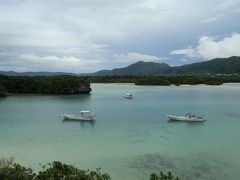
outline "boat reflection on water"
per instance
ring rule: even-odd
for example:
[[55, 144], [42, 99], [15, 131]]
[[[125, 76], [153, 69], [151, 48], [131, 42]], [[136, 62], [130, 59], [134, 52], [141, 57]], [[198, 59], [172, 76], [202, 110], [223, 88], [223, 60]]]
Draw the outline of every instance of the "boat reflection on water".
[[75, 119], [71, 120], [65, 118], [61, 121], [64, 123], [79, 123], [81, 127], [94, 127], [96, 123], [96, 121], [95, 120], [89, 121], [85, 121], [73, 120]]

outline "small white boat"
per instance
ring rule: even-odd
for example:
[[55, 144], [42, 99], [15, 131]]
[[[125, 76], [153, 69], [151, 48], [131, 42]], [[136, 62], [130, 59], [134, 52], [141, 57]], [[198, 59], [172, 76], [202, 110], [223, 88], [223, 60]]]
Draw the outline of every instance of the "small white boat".
[[203, 116], [196, 115], [192, 113], [188, 113], [184, 116], [180, 116], [170, 115], [166, 115], [169, 119], [170, 120], [179, 121], [194, 122], [201, 122], [206, 121], [203, 117]]
[[80, 115], [77, 116], [73, 115], [64, 114], [62, 115], [65, 119], [69, 120], [73, 120], [86, 121], [90, 121], [94, 120], [94, 119], [96, 116], [93, 112], [89, 111], [80, 111]]
[[133, 98], [132, 94], [127, 93], [127, 94], [124, 95], [125, 98], [132, 99]]

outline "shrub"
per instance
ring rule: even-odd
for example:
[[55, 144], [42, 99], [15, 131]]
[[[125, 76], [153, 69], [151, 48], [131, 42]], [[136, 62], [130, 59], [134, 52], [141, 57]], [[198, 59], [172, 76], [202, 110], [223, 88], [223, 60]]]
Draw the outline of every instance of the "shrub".
[[154, 173], [153, 172], [150, 176], [150, 180], [179, 180], [179, 178], [178, 177], [174, 177], [171, 172], [166, 173], [160, 172], [160, 174], [158, 175]]
[[27, 168], [13, 162], [13, 158], [8, 159], [4, 158], [0, 159], [0, 180], [111, 180], [110, 176], [106, 173], [101, 173], [100, 168], [96, 169], [96, 171], [85, 170], [81, 170], [71, 165], [69, 165], [56, 161], [50, 163], [46, 166], [42, 166], [42, 170], [37, 174], [33, 173], [33, 171], [31, 168]]

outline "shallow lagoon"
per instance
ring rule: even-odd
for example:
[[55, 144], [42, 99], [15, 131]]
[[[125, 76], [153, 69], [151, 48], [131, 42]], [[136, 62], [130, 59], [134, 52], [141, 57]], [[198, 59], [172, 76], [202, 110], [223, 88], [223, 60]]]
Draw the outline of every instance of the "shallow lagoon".
[[[104, 172], [108, 172], [114, 180], [127, 179], [131, 180], [138, 179], [147, 179], [151, 172], [165, 171], [170, 170], [184, 179], [211, 180], [240, 179], [240, 88], [240, 84], [226, 84], [222, 86], [181, 86], [177, 87], [145, 86], [137, 86], [130, 84], [92, 84], [93, 92], [89, 95], [51, 96], [24, 95], [0, 98], [0, 156], [10, 157], [14, 156], [16, 161], [35, 169], [39, 168], [39, 163], [46, 163], [54, 160], [58, 160], [75, 165], [84, 169], [94, 169], [100, 166]], [[96, 112], [97, 120], [93, 123], [83, 123], [71, 121], [63, 121], [60, 115], [65, 112], [75, 114], [82, 110], [89, 110]], [[182, 115], [189, 111], [205, 115], [207, 121], [203, 123], [193, 123], [167, 122], [166, 114]], [[123, 98], [124, 93], [132, 93], [135, 97], [131, 100]]]

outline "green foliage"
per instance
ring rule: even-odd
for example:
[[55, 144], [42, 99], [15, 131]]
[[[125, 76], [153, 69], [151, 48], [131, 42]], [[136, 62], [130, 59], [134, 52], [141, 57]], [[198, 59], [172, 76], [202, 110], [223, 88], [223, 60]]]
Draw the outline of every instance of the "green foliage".
[[164, 85], [168, 86], [170, 85], [170, 81], [164, 78], [152, 77], [150, 78], [145, 78], [137, 80], [135, 82], [136, 85], [162, 85], [166, 86]]
[[[111, 180], [110, 176], [106, 173], [102, 173], [100, 168], [96, 169], [96, 171], [84, 170], [79, 169], [71, 165], [69, 165], [62, 163], [58, 161], [55, 161], [46, 165], [47, 166], [43, 165], [40, 167], [42, 168], [38, 173], [34, 173], [32, 169], [31, 168], [27, 168], [19, 164], [14, 163], [13, 158], [8, 159], [6, 158], [1, 158], [0, 161], [0, 180]], [[179, 180], [179, 178], [178, 177], [174, 177], [171, 172], [166, 173], [160, 172], [159, 174], [153, 173], [150, 176], [149, 180]]]
[[177, 85], [186, 84], [195, 85], [199, 84], [216, 85], [221, 85], [222, 83], [235, 82], [240, 82], [240, 76], [238, 75], [213, 75], [215, 76], [209, 75], [182, 75], [180, 76], [93, 76], [85, 77], [86, 80], [92, 83], [134, 83], [137, 85], [168, 85], [172, 84]]
[[166, 173], [160, 172], [160, 173], [158, 176], [156, 173], [152, 173], [150, 176], [150, 180], [179, 180], [179, 178], [178, 177], [174, 177], [171, 172]]
[[30, 168], [27, 168], [13, 162], [13, 158], [8, 159], [4, 158], [0, 159], [0, 179], [3, 180], [31, 180], [36, 176]]
[[220, 81], [214, 80], [210, 80], [204, 83], [207, 85], [221, 85], [223, 83]]
[[14, 163], [8, 170], [7, 176], [6, 176], [7, 178], [5, 179], [14, 180], [32, 180], [35, 176], [35, 175], [32, 170], [32, 169], [24, 167], [19, 164]]
[[90, 83], [134, 83], [137, 85], [168, 85], [172, 84], [177, 85], [186, 84], [195, 85], [199, 84], [214, 85], [221, 85], [222, 83], [235, 82], [240, 82], [240, 75], [200, 75], [162, 76], [133, 76], [129, 75], [123, 76], [87, 76], [83, 77], [71, 76], [63, 75], [65, 76], [50, 76], [26, 77], [20, 76], [16, 77], [8, 76], [0, 76], [0, 95], [5, 95], [8, 93], [22, 93], [45, 94], [70, 94], [89, 93], [91, 90]]
[[0, 96], [6, 96], [7, 92], [5, 87], [3, 86], [1, 82], [0, 83]]
[[[46, 76], [32, 77], [25, 77], [21, 76], [17, 77], [0, 76], [0, 81], [7, 91], [7, 92], [12, 93], [24, 93], [45, 94], [73, 94], [84, 93], [88, 93], [91, 91], [90, 84], [83, 78], [75, 76], [52, 76], [44, 77]], [[1, 86], [0, 84], [0, 88], [1, 90]]]
[[64, 164], [60, 162], [56, 161], [55, 161], [51, 163], [47, 165], [49, 166], [42, 166], [42, 170], [37, 174], [33, 173], [32, 169], [24, 167], [20, 165], [13, 162], [13, 159], [7, 159], [3, 158], [1, 159], [0, 160], [0, 179], [3, 180], [111, 180], [110, 176], [106, 173], [101, 173], [100, 169], [96, 169], [96, 171], [82, 170], [79, 169], [71, 165]]
[[100, 169], [95, 170], [97, 171], [92, 171], [86, 170], [88, 171], [82, 170], [81, 170], [73, 166], [61, 163], [62, 162], [54, 161], [53, 163], [49, 164], [49, 166], [46, 170], [46, 167], [43, 167], [43, 170], [39, 172], [35, 179], [38, 180], [46, 180], [50, 178], [56, 180], [60, 179], [69, 180], [109, 180], [110, 178], [109, 174], [103, 173], [103, 175], [100, 171]]
[[220, 73], [225, 74], [223, 73], [231, 74], [240, 73], [240, 57], [232, 56], [233, 57], [225, 58], [219, 58], [213, 59], [209, 61], [200, 62], [186, 65], [175, 67], [174, 66], [170, 74], [203, 74], [207, 73], [216, 74]]

